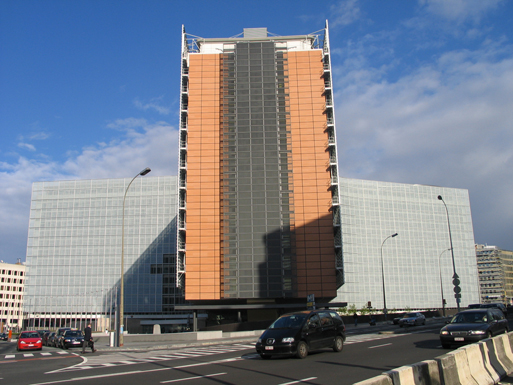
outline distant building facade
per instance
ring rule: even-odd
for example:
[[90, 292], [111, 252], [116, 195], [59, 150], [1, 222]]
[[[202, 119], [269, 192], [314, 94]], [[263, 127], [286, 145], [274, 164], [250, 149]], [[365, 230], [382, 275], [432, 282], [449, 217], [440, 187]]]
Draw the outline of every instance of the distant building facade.
[[495, 246], [491, 246], [478, 244], [475, 249], [476, 253], [479, 278], [479, 283], [481, 295], [481, 303], [489, 303], [500, 302], [506, 304], [513, 304], [513, 251], [503, 250]]
[[20, 263], [14, 264], [5, 263], [1, 260], [0, 265], [0, 331], [4, 331], [8, 329], [12, 329], [16, 330], [21, 327], [23, 319], [23, 306], [25, 275], [25, 265]]
[[[112, 329], [119, 296], [123, 208], [123, 196], [130, 179], [107, 179], [103, 180], [90, 180], [39, 182], [33, 184], [26, 263], [27, 271], [25, 311], [29, 325], [45, 327], [67, 325], [83, 328], [85, 321], [92, 321], [98, 330]], [[183, 295], [176, 287], [176, 234], [177, 176], [157, 177], [146, 176], [136, 179], [128, 191], [125, 204], [124, 295], [124, 309], [128, 331], [139, 332], [144, 329], [153, 330], [153, 324], [167, 325], [170, 329], [174, 323], [187, 323], [180, 315], [174, 316], [174, 305], [183, 302]]]
[[[385, 281], [386, 304], [388, 309], [427, 308], [442, 308], [442, 290], [449, 309], [457, 307], [452, 279], [453, 271], [447, 216], [444, 204], [436, 198], [441, 195], [447, 204], [454, 250], [455, 267], [461, 282], [461, 307], [479, 301], [479, 286], [474, 246], [474, 238], [468, 190], [413, 184], [407, 184], [340, 178], [344, 262], [346, 281], [338, 291], [337, 300], [343, 300], [362, 309], [370, 300], [373, 308], [383, 309], [383, 277]], [[389, 239], [383, 244], [386, 237], [397, 232], [398, 236]], [[381, 267], [381, 254], [383, 258], [383, 276]]]

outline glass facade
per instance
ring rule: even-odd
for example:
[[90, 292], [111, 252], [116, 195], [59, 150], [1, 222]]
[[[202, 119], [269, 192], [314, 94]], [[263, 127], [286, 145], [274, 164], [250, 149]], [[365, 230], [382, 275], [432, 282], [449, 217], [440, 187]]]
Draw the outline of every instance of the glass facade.
[[[442, 289], [449, 308], [457, 308], [452, 278], [453, 270], [447, 216], [448, 211], [454, 251], [455, 268], [461, 282], [461, 306], [479, 302], [479, 288], [473, 230], [468, 190], [421, 185], [415, 185], [340, 178], [343, 243], [346, 281], [344, 286], [338, 290], [337, 299], [362, 309], [370, 300], [373, 308], [383, 309], [383, 279], [384, 275], [387, 309], [426, 308], [440, 308], [442, 304]], [[442, 201], [437, 199], [438, 195], [442, 196], [447, 206], [447, 213]], [[389, 236], [397, 232], [398, 236], [384, 240]], [[383, 275], [381, 267], [381, 255], [383, 259]]]
[[[25, 312], [31, 317], [48, 320], [44, 324], [63, 318], [75, 320], [86, 318], [112, 318], [119, 293], [123, 210], [123, 197], [130, 179], [108, 179], [104, 180], [92, 180], [37, 182], [33, 184], [26, 263], [27, 269]], [[125, 314], [152, 314], [170, 311], [182, 293], [175, 293], [176, 256], [177, 176], [161, 177], [140, 177], [134, 180], [128, 191], [125, 202], [124, 263], [124, 300]]]

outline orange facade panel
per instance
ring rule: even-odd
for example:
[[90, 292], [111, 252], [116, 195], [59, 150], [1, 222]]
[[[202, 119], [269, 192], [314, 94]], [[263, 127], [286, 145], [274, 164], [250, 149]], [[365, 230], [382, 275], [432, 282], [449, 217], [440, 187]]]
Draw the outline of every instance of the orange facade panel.
[[219, 117], [220, 59], [219, 54], [205, 55], [190, 54], [189, 59], [189, 105], [188, 128], [188, 147], [187, 168], [194, 172], [187, 175], [187, 231], [185, 291], [186, 300], [211, 299], [219, 299], [221, 288], [219, 279], [215, 279], [215, 272], [219, 272], [220, 260], [219, 176], [218, 178], [220, 116]]
[[[316, 50], [314, 51], [292, 52], [287, 53], [290, 84], [289, 90], [290, 100], [290, 116], [292, 143], [292, 159], [294, 174], [294, 211], [295, 215], [297, 268], [298, 282], [298, 296], [313, 293], [317, 295], [331, 297], [336, 294], [336, 285], [330, 284], [335, 277], [335, 265], [332, 220], [330, 211], [331, 193], [328, 189], [330, 182], [330, 173], [328, 168], [329, 156], [326, 150], [327, 136], [325, 132], [326, 123], [324, 91], [322, 53]], [[324, 269], [323, 260], [331, 264], [330, 269]], [[331, 221], [329, 226], [325, 226], [325, 219]], [[325, 241], [330, 244], [325, 250]], [[325, 278], [329, 286], [324, 285]]]

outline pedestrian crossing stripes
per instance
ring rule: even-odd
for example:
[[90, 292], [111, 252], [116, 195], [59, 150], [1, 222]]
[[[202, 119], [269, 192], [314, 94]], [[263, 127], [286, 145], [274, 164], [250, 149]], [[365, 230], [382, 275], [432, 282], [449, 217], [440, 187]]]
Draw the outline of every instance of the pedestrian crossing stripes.
[[[234, 352], [251, 349], [254, 349], [254, 344], [235, 344], [212, 347], [198, 347], [186, 349], [171, 353], [159, 354], [155, 351], [146, 353], [136, 352], [132, 353], [128, 352], [119, 352], [107, 355], [88, 357], [87, 362], [50, 372], [49, 373], [76, 371], [104, 368], [118, 366], [131, 365], [163, 361], [168, 361], [188, 358], [192, 358]], [[111, 362], [105, 362], [107, 358]], [[130, 357], [130, 359], [125, 358]]]
[[52, 352], [45, 352], [25, 353], [7, 354], [2, 357], [6, 360], [14, 359], [27, 358], [35, 358], [43, 356], [43, 357], [47, 356], [64, 355], [68, 355], [71, 353], [64, 351], [56, 351]]

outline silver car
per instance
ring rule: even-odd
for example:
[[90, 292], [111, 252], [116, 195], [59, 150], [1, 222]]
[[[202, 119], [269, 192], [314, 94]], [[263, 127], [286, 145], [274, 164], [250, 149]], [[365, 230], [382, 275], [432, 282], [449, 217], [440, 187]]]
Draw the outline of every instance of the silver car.
[[406, 326], [425, 325], [426, 319], [425, 321], [425, 317], [422, 313], [418, 312], [409, 312], [411, 313], [407, 313], [400, 319], [399, 319], [398, 323], [400, 327]]

